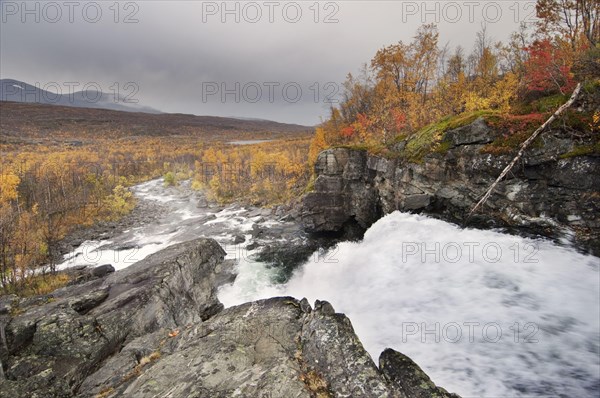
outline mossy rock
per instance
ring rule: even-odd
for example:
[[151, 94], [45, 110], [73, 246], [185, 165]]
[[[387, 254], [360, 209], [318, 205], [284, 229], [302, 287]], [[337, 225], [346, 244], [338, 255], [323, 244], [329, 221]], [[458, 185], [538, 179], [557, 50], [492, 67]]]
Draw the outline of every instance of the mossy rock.
[[600, 141], [593, 144], [576, 146], [570, 151], [560, 156], [561, 159], [565, 159], [570, 158], [582, 156], [600, 156]]
[[496, 120], [499, 114], [497, 111], [487, 110], [464, 113], [459, 115], [447, 117], [422, 129], [410, 137], [405, 148], [405, 156], [410, 162], [420, 163], [425, 156], [433, 152], [440, 153], [446, 153], [451, 147], [451, 143], [446, 138], [445, 133], [471, 124], [481, 117], [485, 120]]

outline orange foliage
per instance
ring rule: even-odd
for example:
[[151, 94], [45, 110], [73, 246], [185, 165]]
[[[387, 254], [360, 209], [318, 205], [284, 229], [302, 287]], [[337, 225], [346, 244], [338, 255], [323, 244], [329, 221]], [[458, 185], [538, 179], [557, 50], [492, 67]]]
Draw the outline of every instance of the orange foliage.
[[[438, 28], [432, 24], [421, 26], [412, 41], [392, 44], [377, 51], [370, 63], [370, 68], [364, 68], [358, 78], [349, 73], [344, 86], [344, 99], [337, 110], [332, 110], [330, 119], [321, 125], [322, 130], [335, 133], [326, 135], [328, 145], [345, 144], [360, 144], [376, 150], [395, 142], [394, 138], [404, 139], [445, 117], [471, 112], [492, 110], [502, 115], [507, 115], [531, 101], [530, 92], [567, 94], [576, 86], [576, 78], [572, 70], [577, 70], [577, 80], [597, 77], [597, 44], [600, 37], [599, 2], [576, 0], [538, 0], [537, 9], [540, 20], [536, 32], [530, 32], [526, 25], [512, 35], [508, 43], [493, 42], [484, 25], [477, 34], [472, 52], [466, 56], [461, 47], [456, 48], [451, 56], [445, 47], [440, 49]], [[514, 131], [539, 122], [537, 115], [530, 115], [522, 119], [506, 120]]]

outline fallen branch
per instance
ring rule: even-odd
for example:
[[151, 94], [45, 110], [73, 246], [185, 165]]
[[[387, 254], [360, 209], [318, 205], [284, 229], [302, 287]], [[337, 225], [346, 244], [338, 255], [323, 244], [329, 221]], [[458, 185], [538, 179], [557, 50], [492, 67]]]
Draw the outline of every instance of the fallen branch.
[[565, 103], [545, 122], [522, 144], [518, 153], [515, 157], [490, 187], [478, 203], [473, 207], [468, 216], [467, 219], [471, 217], [473, 213], [487, 201], [498, 184], [508, 173], [523, 155], [526, 149], [538, 136], [538, 135], [560, 115], [574, 103], [580, 93], [581, 87], [581, 83], [579, 83], [573, 92], [569, 100]]

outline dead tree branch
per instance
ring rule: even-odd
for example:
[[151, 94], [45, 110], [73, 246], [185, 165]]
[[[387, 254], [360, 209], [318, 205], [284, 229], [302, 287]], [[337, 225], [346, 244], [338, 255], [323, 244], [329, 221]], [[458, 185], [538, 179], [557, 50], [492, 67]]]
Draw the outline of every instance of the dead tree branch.
[[478, 203], [473, 207], [468, 216], [469, 219], [475, 212], [479, 208], [487, 201], [498, 184], [503, 179], [519, 160], [523, 155], [528, 146], [537, 138], [539, 134], [559, 116], [575, 102], [581, 90], [581, 83], [579, 83], [573, 92], [569, 100], [565, 103], [545, 122], [522, 144], [518, 153], [510, 163], [502, 172]]

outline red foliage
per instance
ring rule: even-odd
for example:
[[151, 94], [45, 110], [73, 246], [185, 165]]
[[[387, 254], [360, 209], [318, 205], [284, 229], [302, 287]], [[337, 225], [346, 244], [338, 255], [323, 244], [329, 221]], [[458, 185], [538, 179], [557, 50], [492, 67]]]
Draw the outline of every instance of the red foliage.
[[353, 136], [355, 133], [355, 129], [351, 126], [347, 126], [343, 128], [342, 128], [340, 132], [341, 136], [345, 138], [349, 138]]
[[500, 119], [490, 123], [498, 128], [505, 130], [510, 135], [520, 132], [527, 132], [538, 127], [547, 119], [548, 115], [540, 113], [529, 113], [531, 114], [517, 115], [505, 115]]
[[567, 53], [554, 45], [547, 39], [534, 42], [531, 47], [526, 49], [529, 55], [529, 58], [526, 64], [526, 79], [528, 83], [528, 89], [532, 91], [550, 92], [559, 91], [565, 93], [572, 90], [575, 86], [570, 67], [567, 62]]
[[404, 129], [406, 127], [407, 123], [407, 118], [405, 114], [401, 111], [398, 109], [392, 109], [391, 113], [393, 118], [396, 131], [400, 131]]

